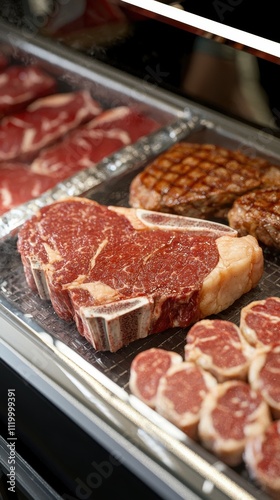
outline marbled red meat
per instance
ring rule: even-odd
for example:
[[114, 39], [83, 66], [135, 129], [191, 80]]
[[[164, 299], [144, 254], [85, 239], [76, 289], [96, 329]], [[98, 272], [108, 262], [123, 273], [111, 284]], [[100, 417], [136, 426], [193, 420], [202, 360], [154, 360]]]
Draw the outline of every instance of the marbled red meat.
[[279, 500], [280, 496], [280, 420], [276, 420], [269, 425], [265, 430], [265, 431], [247, 441], [244, 454], [244, 460], [250, 475], [252, 479], [257, 481], [260, 486], [275, 499]]
[[191, 438], [196, 440], [198, 435], [198, 425], [200, 417], [202, 402], [209, 390], [217, 384], [216, 380], [210, 373], [193, 363], [185, 361], [175, 366], [172, 366], [161, 378], [159, 382], [156, 399], [156, 411], [183, 431]]
[[144, 351], [135, 356], [132, 362], [130, 370], [129, 386], [132, 393], [149, 406], [155, 408], [156, 397], [157, 395], [158, 385], [161, 378], [167, 371], [170, 367], [182, 363], [183, 359], [178, 353], [158, 348], [152, 348]]
[[233, 380], [219, 384], [208, 393], [203, 401], [199, 426], [199, 436], [203, 445], [215, 454], [228, 465], [235, 466], [241, 463], [246, 442], [249, 437], [257, 436], [265, 430], [271, 421], [270, 411], [268, 406], [259, 393], [253, 390], [247, 382]]
[[4, 117], [0, 125], [0, 140], [1, 144], [0, 157], [0, 161], [14, 160], [17, 159], [22, 161], [35, 156], [41, 148], [49, 145], [80, 124], [89, 120], [101, 112], [101, 107], [90, 95], [87, 91], [78, 91], [74, 92], [54, 94], [34, 101], [24, 111]]
[[203, 368], [209, 371], [221, 382], [232, 379], [238, 379], [245, 380], [247, 376], [250, 360], [252, 356], [252, 349], [242, 337], [239, 327], [230, 321], [215, 319], [207, 319], [197, 322], [189, 331], [186, 339], [185, 354], [186, 360], [195, 362]]
[[4, 163], [0, 165], [0, 215], [19, 205], [39, 196], [41, 194], [54, 186], [55, 182], [54, 180], [42, 175], [31, 172], [28, 165], [20, 163]]
[[53, 93], [56, 91], [57, 87], [56, 80], [50, 75], [35, 65], [28, 66], [11, 66], [0, 73], [0, 116], [20, 111], [34, 100]]
[[240, 320], [240, 328], [243, 335], [250, 344], [255, 347], [259, 347], [275, 343], [280, 342], [280, 297], [269, 297], [263, 300], [254, 301], [241, 309]]
[[19, 232], [18, 247], [30, 286], [36, 286], [41, 297], [50, 299], [57, 314], [64, 319], [74, 319], [78, 329], [96, 349], [115, 351], [136, 339], [177, 326], [187, 326], [207, 315], [219, 312], [227, 307], [244, 293], [256, 285], [262, 275], [263, 263], [263, 254], [254, 237], [237, 238], [236, 233], [224, 225], [181, 217], [120, 207], [106, 207], [85, 198], [70, 198], [43, 208], [30, 220], [26, 222]]
[[63, 180], [81, 170], [92, 166], [111, 154], [123, 147], [134, 142], [141, 137], [155, 130], [159, 125], [149, 117], [139, 113], [128, 107], [124, 106], [105, 111], [85, 125], [78, 128], [71, 132], [61, 141], [53, 146], [43, 150], [33, 162], [30, 168], [35, 172], [50, 176], [59, 180]]
[[270, 345], [258, 350], [257, 351], [250, 365], [249, 372], [249, 381], [254, 390], [258, 390], [262, 395], [262, 396], [268, 404], [274, 418], [280, 418], [280, 343]]

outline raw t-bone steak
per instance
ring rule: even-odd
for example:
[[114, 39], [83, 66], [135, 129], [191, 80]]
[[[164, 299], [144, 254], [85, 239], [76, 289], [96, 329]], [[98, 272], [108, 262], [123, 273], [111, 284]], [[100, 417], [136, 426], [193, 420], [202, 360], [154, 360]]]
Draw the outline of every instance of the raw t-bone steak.
[[98, 350], [109, 350], [113, 352], [135, 340], [174, 327], [185, 327], [206, 316], [217, 313], [231, 305], [234, 301], [257, 284], [263, 272], [263, 255], [255, 237], [249, 236], [238, 238], [236, 232], [224, 225], [167, 214], [163, 214], [138, 209], [104, 206], [85, 198], [70, 198], [45, 207], [23, 225], [19, 233], [18, 246], [29, 285], [39, 292], [41, 298], [50, 299], [57, 314], [65, 320], [75, 319], [78, 331]]

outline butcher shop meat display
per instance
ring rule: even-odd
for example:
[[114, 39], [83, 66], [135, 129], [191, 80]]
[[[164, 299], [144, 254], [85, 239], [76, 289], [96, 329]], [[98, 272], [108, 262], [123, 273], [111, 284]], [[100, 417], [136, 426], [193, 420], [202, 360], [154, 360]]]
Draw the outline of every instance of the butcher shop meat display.
[[130, 205], [135, 208], [140, 208], [206, 219], [213, 218], [222, 218], [239, 231], [241, 235], [251, 234], [267, 245], [279, 247], [280, 167], [266, 160], [256, 156], [247, 156], [238, 151], [231, 150], [212, 144], [203, 144], [183, 142], [176, 144], [160, 155], [145, 167], [133, 180], [130, 186]]
[[249, 236], [238, 238], [236, 232], [225, 225], [166, 214], [120, 207], [104, 206], [85, 198], [70, 198], [45, 207], [23, 225], [19, 232], [18, 244], [28, 284], [40, 293], [41, 298], [50, 299], [57, 314], [65, 320], [74, 320], [80, 333], [98, 350], [108, 350], [114, 352], [136, 340], [170, 328], [187, 326], [198, 320], [226, 309], [237, 299], [257, 285], [263, 273], [263, 253], [255, 238]]
[[52, 94], [57, 90], [57, 82], [53, 77], [35, 65], [25, 66], [14, 65], [9, 67], [0, 73], [0, 117], [11, 113], [18, 112], [36, 99]]

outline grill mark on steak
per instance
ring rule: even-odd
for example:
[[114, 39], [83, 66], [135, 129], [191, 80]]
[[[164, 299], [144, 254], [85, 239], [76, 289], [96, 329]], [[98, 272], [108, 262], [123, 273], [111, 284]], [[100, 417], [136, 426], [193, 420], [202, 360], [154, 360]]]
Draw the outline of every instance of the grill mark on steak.
[[[232, 151], [210, 144], [197, 144], [182, 142], [174, 145], [167, 151], [160, 155], [139, 174], [133, 180], [130, 187], [130, 196], [129, 200], [132, 207], [140, 207], [146, 209], [204, 218], [211, 217], [226, 217], [228, 209], [232, 206], [235, 199], [245, 193], [255, 189], [274, 184], [276, 179], [279, 186], [280, 182], [279, 169], [264, 159], [248, 157], [238, 151]], [[271, 169], [279, 175], [270, 175]]]
[[[203, 232], [204, 222], [200, 221], [200, 231], [196, 220], [192, 231], [191, 220], [186, 226], [186, 218], [181, 228], [181, 218], [178, 218], [178, 225], [174, 227], [174, 216], [161, 214], [161, 225], [152, 224], [153, 214], [123, 207], [107, 207], [85, 198], [70, 198], [42, 208], [31, 220], [25, 223], [19, 232], [18, 249], [21, 255], [28, 284], [39, 292], [42, 298], [49, 298], [57, 314], [65, 320], [75, 320], [78, 329], [97, 350], [116, 350], [136, 339], [177, 326], [186, 326], [201, 318], [224, 309], [255, 285], [261, 277], [263, 268], [263, 254], [253, 237], [236, 238], [236, 232], [226, 226], [221, 229], [221, 225], [207, 222]], [[100, 284], [104, 285], [110, 293], [100, 294]]]
[[270, 188], [260, 189], [244, 195], [237, 199], [228, 213], [228, 218], [230, 226], [238, 231], [240, 235], [250, 234], [258, 239], [259, 241], [268, 246], [280, 249], [280, 187], [276, 188]]

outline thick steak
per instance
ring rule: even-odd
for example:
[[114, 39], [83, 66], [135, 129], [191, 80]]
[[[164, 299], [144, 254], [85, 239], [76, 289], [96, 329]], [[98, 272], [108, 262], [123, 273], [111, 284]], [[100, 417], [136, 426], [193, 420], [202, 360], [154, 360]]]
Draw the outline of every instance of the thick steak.
[[210, 144], [201, 144], [182, 142], [174, 145], [167, 151], [161, 154], [140, 173], [133, 180], [130, 187], [130, 206], [137, 208], [141, 208], [207, 219], [211, 217], [226, 217], [229, 209], [237, 198], [253, 189], [280, 184], [280, 170], [264, 159], [246, 156], [238, 151], [233, 151]]
[[240, 315], [240, 330], [247, 341], [254, 347], [260, 347], [280, 342], [280, 297], [269, 297], [262, 300], [252, 302], [242, 308]]
[[249, 364], [253, 354], [253, 349], [244, 339], [238, 326], [229, 321], [216, 319], [204, 319], [192, 326], [187, 335], [187, 342], [185, 348], [185, 359], [196, 363], [203, 368], [209, 371], [216, 377], [219, 382], [223, 382], [227, 380], [234, 379], [246, 380], [249, 368]]
[[239, 465], [242, 461], [243, 452], [248, 438], [250, 437], [257, 436], [267, 428], [271, 421], [270, 411], [268, 406], [259, 393], [255, 392], [247, 382], [232, 380], [217, 385], [208, 392], [203, 402], [201, 410], [201, 416], [198, 429], [199, 436], [203, 445], [210, 450], [229, 465], [234, 466]]
[[254, 358], [250, 365], [249, 372], [249, 381], [253, 389], [259, 391], [264, 399], [270, 407], [272, 414], [275, 419], [280, 417], [280, 343], [267, 346], [262, 349], [257, 350]]
[[159, 382], [163, 375], [165, 375], [171, 366], [177, 365], [183, 363], [183, 358], [178, 353], [158, 348], [152, 348], [144, 351], [135, 356], [131, 364], [129, 384], [131, 392], [145, 403], [152, 408], [155, 408], [156, 399]]
[[235, 201], [232, 208], [228, 211], [228, 219], [230, 226], [238, 231], [240, 235], [251, 234], [264, 244], [268, 246], [280, 249], [280, 187], [276, 187], [257, 190], [242, 196]]
[[183, 431], [191, 438], [196, 440], [198, 437], [198, 427], [203, 400], [210, 389], [217, 385], [217, 381], [211, 374], [194, 363], [185, 361], [175, 366], [171, 367], [160, 379], [156, 398], [156, 411]]
[[17, 160], [25, 160], [34, 157], [42, 147], [49, 145], [80, 124], [89, 120], [101, 112], [101, 107], [91, 96], [88, 91], [78, 91], [67, 93], [60, 93], [38, 99], [33, 102], [23, 111], [4, 117], [0, 125], [0, 141], [1, 145], [0, 156], [0, 161]]
[[280, 498], [280, 420], [276, 420], [270, 424], [268, 428], [265, 431], [249, 440], [246, 444], [244, 455], [244, 458], [247, 468], [252, 479], [257, 481], [260, 486], [274, 499], [276, 500]]
[[97, 350], [109, 350], [113, 352], [139, 338], [174, 327], [184, 327], [208, 315], [220, 312], [257, 284], [263, 272], [263, 253], [254, 237], [237, 238], [235, 232], [225, 225], [152, 212], [119, 207], [106, 207], [88, 199], [70, 198], [43, 208], [29, 221], [24, 224], [19, 233], [18, 246], [29, 285], [38, 290], [41, 297], [50, 299], [57, 314], [64, 319], [74, 319], [79, 330]]
[[0, 116], [2, 116], [19, 111], [36, 99], [54, 93], [57, 87], [56, 80], [50, 75], [35, 65], [25, 66], [10, 66], [0, 74]]

